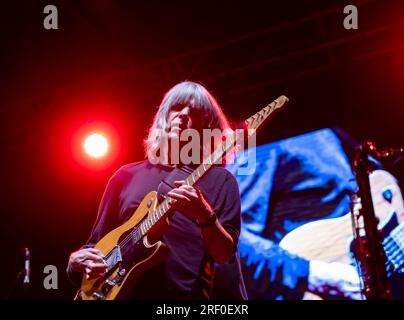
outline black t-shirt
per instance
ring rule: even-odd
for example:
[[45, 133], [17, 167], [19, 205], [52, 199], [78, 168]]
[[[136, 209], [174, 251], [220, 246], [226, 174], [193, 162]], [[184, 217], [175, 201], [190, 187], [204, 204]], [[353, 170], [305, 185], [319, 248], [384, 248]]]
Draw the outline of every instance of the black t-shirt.
[[[168, 254], [162, 263], [148, 270], [136, 284], [135, 289], [131, 298], [138, 299], [204, 299], [209, 298], [215, 264], [204, 248], [201, 230], [197, 223], [179, 212], [174, 211], [162, 239], [169, 247]], [[151, 164], [147, 159], [140, 162], [126, 165], [121, 168], [113, 175], [109, 181], [101, 201], [97, 218], [90, 237], [86, 246], [91, 246], [98, 242], [105, 234], [122, 224], [132, 216], [144, 197], [151, 191], [157, 191], [160, 182], [168, 177], [173, 168], [167, 166]], [[213, 208], [224, 228], [232, 236], [236, 249], [240, 228], [240, 197], [237, 182], [232, 174], [222, 167], [212, 167], [196, 185]]]

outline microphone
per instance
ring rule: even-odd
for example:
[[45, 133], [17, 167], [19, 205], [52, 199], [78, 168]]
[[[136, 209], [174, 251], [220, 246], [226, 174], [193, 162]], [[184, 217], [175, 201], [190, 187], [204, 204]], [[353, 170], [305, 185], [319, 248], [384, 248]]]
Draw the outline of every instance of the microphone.
[[28, 286], [30, 283], [30, 252], [28, 247], [23, 248], [25, 255], [25, 260], [24, 267], [25, 271], [24, 273], [25, 275], [23, 280], [23, 284], [24, 286]]

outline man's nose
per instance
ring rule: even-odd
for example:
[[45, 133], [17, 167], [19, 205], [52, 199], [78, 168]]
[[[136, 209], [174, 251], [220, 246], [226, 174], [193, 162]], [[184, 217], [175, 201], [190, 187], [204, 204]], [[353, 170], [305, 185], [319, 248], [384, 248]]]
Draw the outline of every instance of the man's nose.
[[190, 115], [190, 107], [187, 107], [183, 108], [179, 114], [179, 116], [181, 119], [188, 118]]

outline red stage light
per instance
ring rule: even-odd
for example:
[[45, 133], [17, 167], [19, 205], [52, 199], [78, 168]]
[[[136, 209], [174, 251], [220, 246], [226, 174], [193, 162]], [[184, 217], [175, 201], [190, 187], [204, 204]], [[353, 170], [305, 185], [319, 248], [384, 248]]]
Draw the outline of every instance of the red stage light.
[[102, 121], [89, 121], [86, 123], [75, 126], [77, 128], [71, 128], [75, 130], [69, 138], [71, 145], [71, 155], [74, 162], [84, 169], [88, 169], [95, 172], [110, 168], [117, 165], [118, 160], [121, 156], [121, 141], [120, 136], [114, 125], [110, 122]]
[[84, 142], [83, 146], [85, 151], [89, 156], [94, 158], [98, 158], [102, 157], [107, 153], [109, 145], [107, 140], [103, 135], [96, 133], [89, 135], [84, 141]]

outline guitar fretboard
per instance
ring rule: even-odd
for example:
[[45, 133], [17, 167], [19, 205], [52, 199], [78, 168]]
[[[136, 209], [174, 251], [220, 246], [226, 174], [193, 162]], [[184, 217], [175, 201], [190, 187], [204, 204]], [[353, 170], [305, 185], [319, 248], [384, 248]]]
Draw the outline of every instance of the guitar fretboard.
[[403, 272], [404, 266], [404, 251], [403, 253], [404, 247], [404, 223], [402, 223], [394, 229], [383, 241], [383, 245], [387, 260], [387, 270], [389, 273], [398, 272]]

